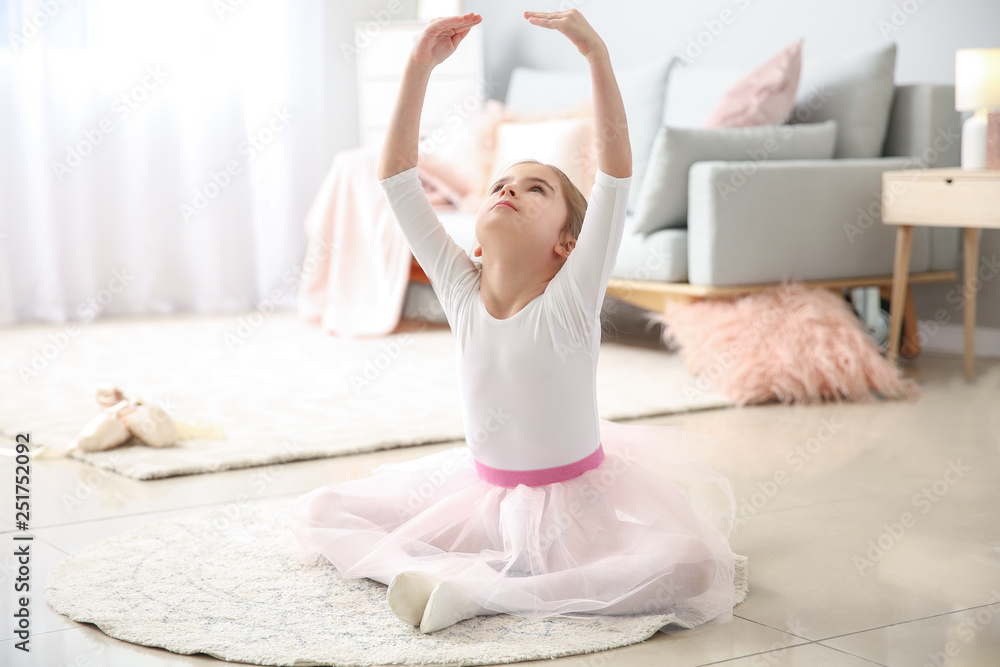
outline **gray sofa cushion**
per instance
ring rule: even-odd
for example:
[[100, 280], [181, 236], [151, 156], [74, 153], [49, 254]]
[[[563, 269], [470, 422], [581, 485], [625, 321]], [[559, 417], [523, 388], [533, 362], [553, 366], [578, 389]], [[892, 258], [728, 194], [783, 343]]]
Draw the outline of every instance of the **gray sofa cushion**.
[[849, 52], [832, 58], [821, 60], [804, 59], [796, 105], [790, 122], [814, 123], [833, 119], [839, 124], [835, 158], [872, 158], [881, 156], [894, 92], [894, 69], [896, 57], [896, 44], [891, 43], [875, 49]]
[[910, 84], [896, 86], [882, 154], [887, 157], [900, 156], [915, 156], [913, 167], [956, 167], [960, 165], [961, 115], [955, 108], [955, 89], [953, 85], [930, 84]]
[[[807, 125], [773, 125], [732, 128], [678, 128], [663, 126], [656, 136], [636, 210], [636, 231], [647, 234], [665, 228], [682, 227], [686, 224], [688, 204], [688, 172], [693, 164], [700, 161], [752, 161], [757, 163], [773, 160], [806, 159], [828, 159], [833, 156], [838, 125], [832, 121]], [[752, 177], [752, 171], [745, 176]]]
[[[689, 244], [689, 281], [698, 285], [732, 285], [888, 275], [892, 272], [897, 227], [881, 224], [880, 209], [882, 171], [905, 168], [906, 158], [882, 158], [865, 160], [777, 161], [760, 165], [757, 175], [728, 199], [721, 198], [716, 183], [727, 180], [740, 169], [740, 162], [700, 162], [691, 169]], [[927, 271], [930, 265], [930, 228], [916, 228], [910, 268], [912, 272]]]
[[686, 229], [667, 229], [658, 231], [648, 235], [636, 233], [634, 229], [634, 218], [626, 218], [626, 226], [612, 276], [620, 279], [665, 282], [682, 282], [687, 280], [688, 233]]

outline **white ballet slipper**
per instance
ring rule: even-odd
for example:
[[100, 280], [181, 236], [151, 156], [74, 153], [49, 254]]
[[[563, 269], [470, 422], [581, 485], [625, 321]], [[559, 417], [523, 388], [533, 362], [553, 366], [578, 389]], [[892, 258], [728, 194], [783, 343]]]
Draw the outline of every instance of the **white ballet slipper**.
[[478, 615], [489, 613], [474, 602], [455, 584], [448, 580], [443, 580], [434, 587], [426, 604], [420, 623], [420, 632], [428, 633], [437, 631]]
[[171, 417], [159, 406], [151, 404], [140, 404], [131, 409], [120, 410], [118, 419], [124, 424], [132, 435], [144, 444], [153, 447], [163, 447], [174, 445], [179, 438], [179, 434]]
[[125, 443], [132, 435], [123, 423], [111, 415], [103, 414], [96, 417], [87, 424], [82, 431], [80, 436], [71, 442], [69, 451], [76, 449], [84, 451], [104, 451]]
[[419, 572], [407, 571], [396, 575], [390, 583], [387, 592], [387, 601], [390, 608], [397, 617], [405, 623], [415, 626], [421, 625], [423, 615], [432, 591], [438, 583], [437, 579]]

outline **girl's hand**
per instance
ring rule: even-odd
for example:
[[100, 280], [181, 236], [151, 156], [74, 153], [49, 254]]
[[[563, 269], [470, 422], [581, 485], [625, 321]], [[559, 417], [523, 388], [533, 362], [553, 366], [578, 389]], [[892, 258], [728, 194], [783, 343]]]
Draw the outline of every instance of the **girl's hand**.
[[577, 9], [570, 9], [565, 11], [549, 12], [524, 12], [524, 17], [533, 25], [557, 30], [568, 38], [578, 49], [581, 54], [589, 59], [592, 55], [606, 50], [603, 40]]
[[598, 169], [613, 177], [624, 178], [631, 176], [632, 162], [625, 109], [613, 71], [607, 47], [595, 30], [576, 9], [554, 12], [525, 12], [524, 16], [531, 24], [556, 30], [565, 35], [585, 57], [589, 65], [594, 108], [595, 129], [600, 140], [598, 144]]
[[411, 58], [414, 63], [425, 66], [434, 67], [441, 63], [453, 53], [472, 27], [482, 21], [482, 16], [470, 12], [464, 15], [448, 17], [436, 18], [430, 21], [418, 38], [411, 53]]

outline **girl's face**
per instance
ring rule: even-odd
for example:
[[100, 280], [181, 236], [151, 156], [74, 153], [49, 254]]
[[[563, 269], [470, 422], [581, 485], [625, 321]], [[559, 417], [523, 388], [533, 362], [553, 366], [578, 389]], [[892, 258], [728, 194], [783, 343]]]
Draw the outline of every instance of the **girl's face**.
[[476, 235], [480, 245], [475, 252], [477, 256], [498, 247], [514, 251], [518, 250], [533, 254], [544, 248], [552, 249], [561, 241], [568, 212], [560, 182], [554, 171], [545, 165], [526, 162], [513, 165], [503, 173], [491, 187], [488, 197], [481, 206], [476, 216]]

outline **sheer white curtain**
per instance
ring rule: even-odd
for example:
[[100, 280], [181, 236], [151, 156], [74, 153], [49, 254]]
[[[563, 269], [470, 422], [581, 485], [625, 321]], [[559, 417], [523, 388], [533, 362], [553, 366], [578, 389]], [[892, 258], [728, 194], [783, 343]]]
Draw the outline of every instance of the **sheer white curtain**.
[[305, 242], [302, 222], [329, 161], [323, 153], [322, 1], [271, 2], [227, 0], [0, 0], [0, 325], [20, 322], [85, 320], [104, 315], [242, 309], [264, 302], [291, 307]]

